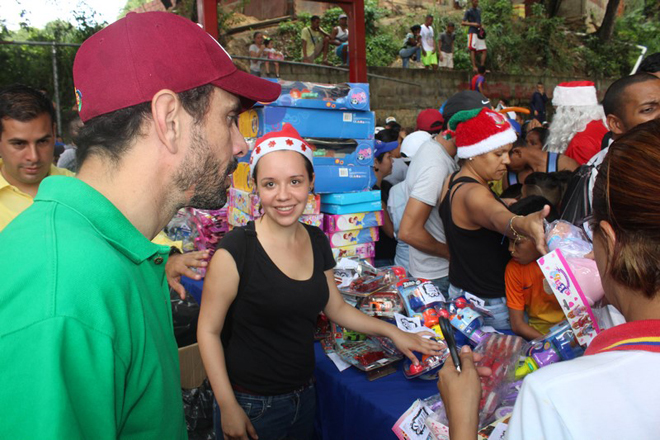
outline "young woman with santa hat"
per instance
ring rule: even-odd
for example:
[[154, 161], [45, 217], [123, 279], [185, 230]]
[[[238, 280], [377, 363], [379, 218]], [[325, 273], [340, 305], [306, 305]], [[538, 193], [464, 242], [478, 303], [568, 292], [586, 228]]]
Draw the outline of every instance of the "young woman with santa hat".
[[321, 230], [298, 222], [314, 184], [312, 149], [289, 124], [282, 131], [271, 133], [258, 140], [250, 160], [250, 170], [263, 210], [263, 216], [244, 227], [235, 229], [224, 237], [209, 266], [205, 281], [198, 330], [198, 340], [203, 361], [217, 401], [215, 412], [217, 438], [231, 439], [257, 438], [261, 440], [285, 438], [307, 439], [312, 437], [315, 410], [314, 367], [314, 332], [317, 315], [321, 311], [340, 326], [364, 333], [389, 337], [405, 355], [414, 360], [413, 350], [430, 354], [439, 352], [440, 345], [417, 334], [404, 333], [394, 326], [364, 314], [344, 302], [335, 284], [333, 270], [335, 263], [328, 240]]

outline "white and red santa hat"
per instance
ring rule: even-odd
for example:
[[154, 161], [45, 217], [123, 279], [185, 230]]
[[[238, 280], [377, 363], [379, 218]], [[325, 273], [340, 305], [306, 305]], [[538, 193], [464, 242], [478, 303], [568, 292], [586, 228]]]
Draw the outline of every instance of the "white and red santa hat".
[[509, 122], [502, 114], [488, 108], [460, 111], [450, 118], [448, 133], [454, 138], [457, 149], [457, 157], [462, 160], [484, 154], [516, 141], [517, 135]]
[[288, 150], [297, 152], [301, 154], [313, 165], [313, 149], [308, 143], [304, 141], [294, 127], [289, 124], [284, 124], [282, 130], [269, 133], [258, 139], [252, 152], [249, 163], [250, 165], [250, 176], [252, 176], [255, 168], [260, 158], [269, 153], [276, 151]]
[[552, 104], [555, 106], [593, 106], [598, 105], [597, 92], [594, 83], [590, 81], [574, 81], [570, 82], [564, 82], [559, 84], [555, 87], [552, 100]]

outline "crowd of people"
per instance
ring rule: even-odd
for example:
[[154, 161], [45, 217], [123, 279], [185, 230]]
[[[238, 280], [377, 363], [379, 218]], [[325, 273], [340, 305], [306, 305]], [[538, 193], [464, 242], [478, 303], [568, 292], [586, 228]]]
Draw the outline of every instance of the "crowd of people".
[[[318, 229], [298, 222], [315, 181], [311, 147], [291, 125], [258, 139], [250, 159], [250, 174], [262, 203], [263, 217], [227, 234], [209, 263], [205, 251], [182, 254], [158, 236], [177, 210], [185, 206], [215, 210], [225, 205], [229, 177], [248, 147], [237, 125], [238, 115], [258, 102], [273, 102], [280, 94], [279, 84], [257, 78], [262, 66], [250, 66], [252, 75], [238, 70], [224, 49], [196, 24], [174, 14], [153, 12], [127, 15], [89, 38], [77, 52], [73, 71], [79, 118], [70, 124], [76, 142], [58, 158], [69, 170], [55, 166], [54, 105], [41, 91], [20, 84], [0, 89], [0, 276], [4, 280], [0, 296], [0, 349], [5, 360], [0, 385], [0, 432], [8, 438], [186, 438], [176, 344], [173, 336], [168, 285], [185, 297], [180, 275], [200, 278], [190, 268], [207, 266], [198, 332], [200, 350], [215, 397], [215, 428], [218, 439], [312, 438], [315, 407], [313, 333], [319, 311], [341, 326], [365, 333], [389, 337], [403, 354], [417, 364], [414, 353], [439, 354], [438, 343], [366, 315], [345, 303], [336, 287], [333, 271], [335, 262], [326, 236]], [[536, 88], [528, 120], [514, 123], [505, 109], [497, 112], [478, 89], [457, 92], [439, 108], [420, 110], [414, 128], [404, 128], [391, 116], [376, 133], [374, 170], [385, 217], [376, 257], [377, 265], [402, 264], [412, 277], [429, 279], [449, 299], [470, 293], [489, 311], [485, 323], [532, 340], [563, 317], [557, 304], [546, 294], [536, 259], [545, 253], [544, 223], [567, 215], [589, 230], [607, 299], [627, 321], [598, 335], [583, 358], [551, 366], [526, 378], [511, 419], [509, 438], [652, 438], [656, 432], [660, 327], [660, 202], [660, 53], [646, 59], [638, 73], [615, 80], [599, 103], [593, 82], [560, 83], [553, 91], [554, 115], [546, 121], [547, 98], [542, 83]], [[461, 351], [462, 371], [448, 358], [438, 385], [447, 409], [452, 439], [476, 438], [480, 386], [472, 352]], [[318, 16], [308, 28], [302, 55], [312, 61], [335, 45], [338, 56], [346, 54], [346, 16], [330, 35], [320, 31]], [[413, 52], [432, 68], [449, 55], [444, 44], [422, 46], [432, 26], [432, 17], [405, 38]], [[479, 71], [486, 57], [476, 0], [462, 24], [474, 29], [473, 62]], [[259, 31], [249, 51], [260, 57], [272, 49]], [[578, 397], [607, 403], [571, 412]]]

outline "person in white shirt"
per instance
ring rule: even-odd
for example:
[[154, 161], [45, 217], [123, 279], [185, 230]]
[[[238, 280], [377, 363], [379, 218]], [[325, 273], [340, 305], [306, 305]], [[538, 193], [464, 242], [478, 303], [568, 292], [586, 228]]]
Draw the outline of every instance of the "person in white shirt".
[[420, 33], [422, 45], [422, 63], [426, 69], [434, 68], [432, 70], [438, 70], [438, 60], [436, 44], [433, 27], [432, 28], [433, 16], [429, 14], [425, 19], [425, 23], [421, 27]]
[[[660, 276], [657, 269], [660, 258], [660, 205], [656, 201], [660, 185], [660, 119], [653, 119], [632, 129], [613, 143], [601, 167], [595, 186], [592, 224], [594, 231], [594, 255], [608, 302], [621, 312], [627, 322], [602, 331], [592, 340], [583, 357], [550, 365], [528, 375], [524, 381], [508, 425], [507, 439], [657, 439], [660, 416], [660, 406], [657, 401], [660, 385], [657, 375], [660, 365]], [[462, 368], [460, 373], [449, 358], [440, 374], [439, 387], [449, 418], [449, 429], [452, 440], [473, 439], [477, 436], [478, 409], [481, 393], [478, 376], [488, 371], [477, 371], [472, 353], [467, 347], [461, 353]]]

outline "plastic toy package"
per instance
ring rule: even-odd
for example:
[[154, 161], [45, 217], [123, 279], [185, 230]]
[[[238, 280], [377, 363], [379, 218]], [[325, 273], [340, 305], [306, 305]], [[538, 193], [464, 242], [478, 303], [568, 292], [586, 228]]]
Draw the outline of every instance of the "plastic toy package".
[[525, 349], [526, 357], [521, 365], [515, 370], [515, 378], [521, 379], [528, 374], [541, 368], [554, 363], [573, 359], [580, 356], [584, 353], [584, 349], [580, 346], [568, 321], [563, 321], [550, 329], [549, 333], [530, 342]]
[[415, 352], [414, 353], [420, 361], [418, 365], [414, 365], [407, 357], [404, 362], [403, 372], [405, 377], [408, 379], [419, 378], [424, 378], [427, 380], [433, 380], [437, 378], [432, 373], [437, 372], [438, 369], [443, 366], [445, 361], [449, 355], [449, 350], [443, 340], [438, 337], [432, 338], [444, 347], [441, 355], [425, 355]]
[[474, 353], [481, 353], [484, 357], [475, 365], [489, 367], [492, 371], [491, 376], [480, 377], [482, 388], [482, 396], [479, 407], [479, 426], [483, 427], [494, 420], [495, 412], [501, 405], [503, 398], [510, 388], [509, 383], [514, 381], [514, 371], [523, 347], [524, 341], [521, 337], [491, 333], [475, 348]]
[[481, 330], [483, 323], [483, 319], [480, 313], [475, 310], [470, 301], [463, 297], [459, 297], [446, 304], [444, 310], [439, 310], [439, 314], [446, 317], [449, 320], [453, 327], [460, 331], [471, 343], [474, 347], [486, 338], [488, 334]]
[[332, 346], [334, 352], [342, 358], [342, 360], [363, 371], [368, 372], [387, 366], [402, 359], [403, 355], [397, 350], [393, 351], [391, 346], [384, 348], [377, 340], [360, 333], [345, 329], [335, 323], [331, 323], [331, 332], [324, 347]]
[[592, 245], [583, 230], [572, 224], [564, 220], [556, 220], [546, 226], [545, 235], [546, 242], [548, 246], [549, 252], [559, 248], [567, 258], [582, 258], [593, 250]]
[[343, 258], [334, 270], [335, 281], [340, 292], [344, 295], [356, 297], [365, 297], [382, 290], [396, 283], [400, 278], [405, 277], [405, 269], [398, 266], [393, 266], [376, 269], [370, 264], [364, 261], [350, 258]]
[[[397, 284], [397, 288], [405, 303], [407, 315], [411, 317], [418, 316], [424, 321], [424, 317], [423, 312], [440, 303], [444, 303], [446, 300], [444, 296], [433, 283], [425, 279], [410, 279], [406, 278], [401, 280]], [[429, 311], [427, 315], [434, 314]]]
[[401, 298], [397, 291], [385, 290], [373, 294], [358, 300], [357, 305], [358, 309], [367, 315], [379, 317], [393, 318], [395, 313], [402, 313], [405, 307]]

